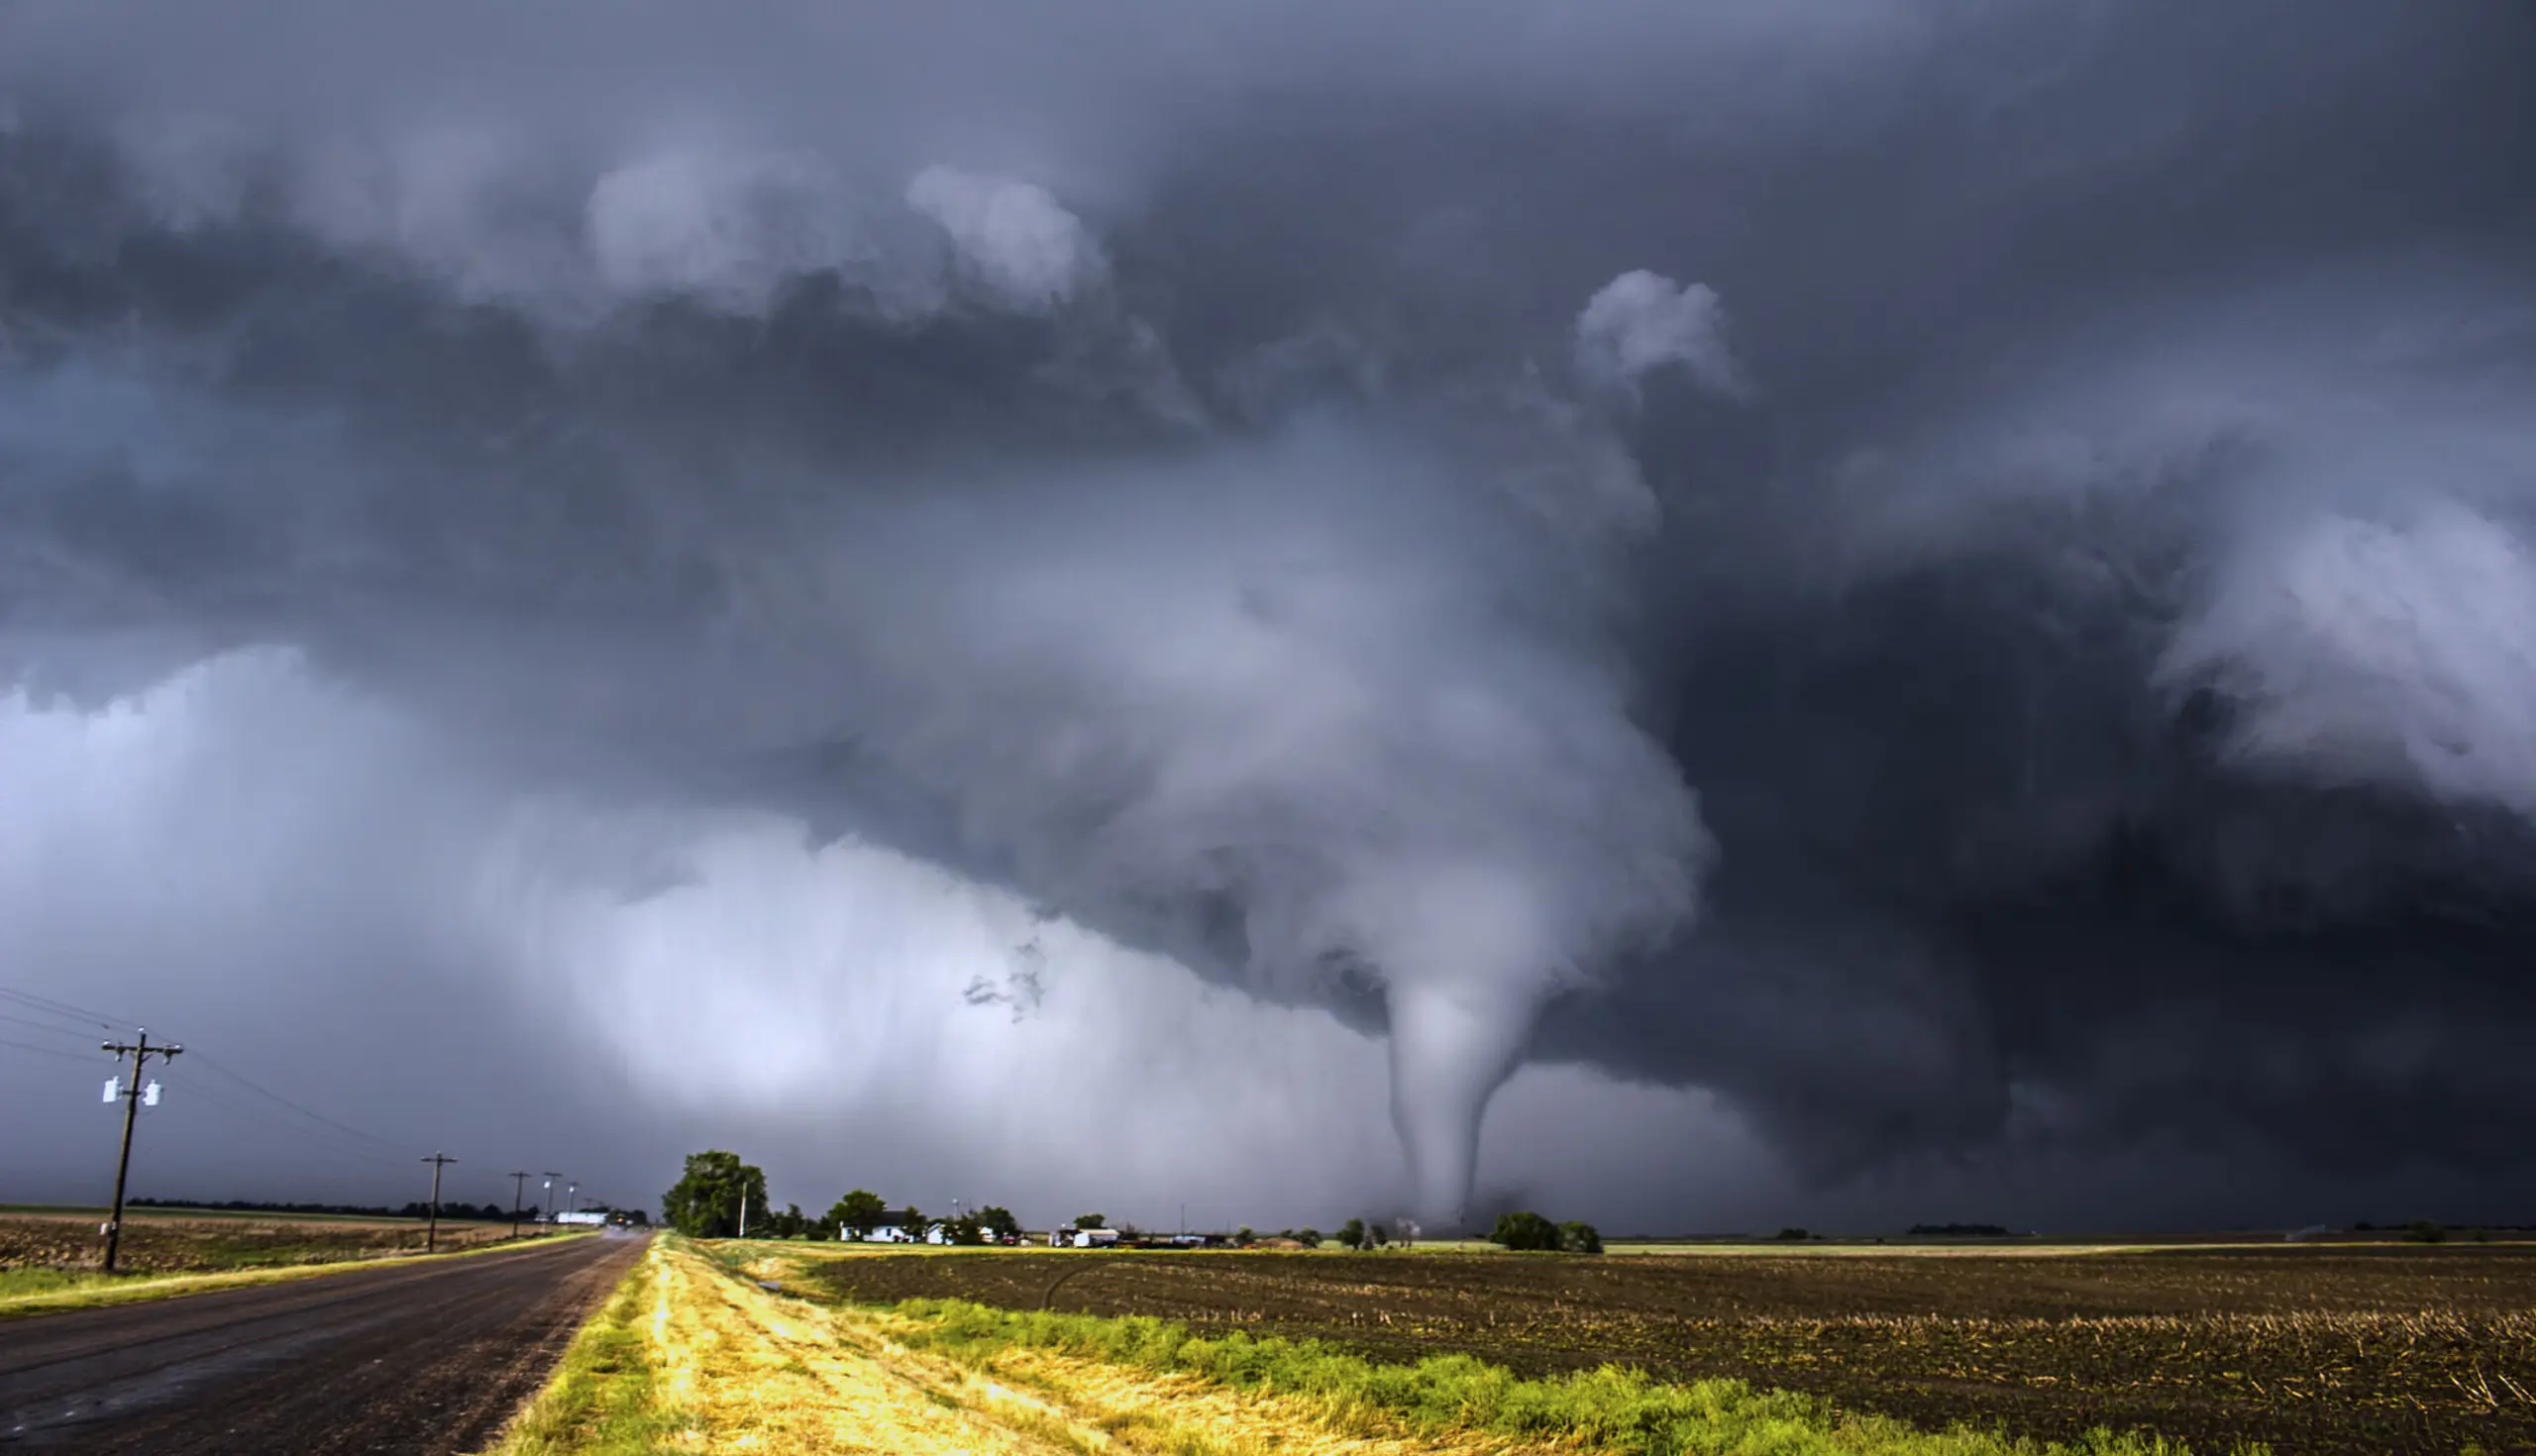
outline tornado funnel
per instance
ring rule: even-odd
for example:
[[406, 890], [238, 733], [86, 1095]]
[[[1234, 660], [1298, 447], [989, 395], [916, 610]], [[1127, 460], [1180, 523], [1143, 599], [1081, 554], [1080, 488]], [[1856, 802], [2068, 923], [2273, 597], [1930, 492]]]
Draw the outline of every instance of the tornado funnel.
[[1536, 993], [1498, 987], [1407, 984], [1393, 986], [1388, 991], [1393, 1117], [1408, 1161], [1416, 1216], [1435, 1230], [1463, 1227], [1471, 1199], [1481, 1119], [1490, 1096], [1515, 1069], [1537, 1006]]

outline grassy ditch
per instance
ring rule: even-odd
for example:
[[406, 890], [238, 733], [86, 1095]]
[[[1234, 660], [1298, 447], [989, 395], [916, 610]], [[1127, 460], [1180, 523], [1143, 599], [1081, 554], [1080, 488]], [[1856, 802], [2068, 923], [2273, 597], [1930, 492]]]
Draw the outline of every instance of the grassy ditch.
[[694, 1449], [681, 1440], [687, 1426], [665, 1402], [663, 1372], [651, 1342], [652, 1324], [663, 1302], [663, 1247], [657, 1243], [622, 1281], [597, 1315], [577, 1334], [548, 1386], [524, 1408], [491, 1451], [492, 1456], [650, 1456], [657, 1452]]
[[[1532, 1379], [1465, 1354], [1431, 1355], [1410, 1363], [1381, 1363], [1319, 1341], [1252, 1336], [1238, 1331], [1211, 1337], [1163, 1319], [995, 1309], [961, 1300], [918, 1300], [895, 1305], [904, 1344], [974, 1364], [1014, 1349], [1034, 1349], [1172, 1375], [1188, 1375], [1234, 1390], [1301, 1401], [1338, 1429], [1403, 1428], [1440, 1440], [1480, 1435], [1526, 1444], [1653, 1456], [1692, 1453], [1767, 1453], [1771, 1456], [2190, 1456], [2186, 1445], [2146, 1435], [2093, 1431], [2072, 1442], [2041, 1442], [1962, 1427], [1933, 1433], [1887, 1417], [1847, 1412], [1802, 1392], [1759, 1392], [1736, 1379], [1669, 1384], [1618, 1367]], [[2267, 1446], [2240, 1446], [2240, 1456], [2258, 1456]]]

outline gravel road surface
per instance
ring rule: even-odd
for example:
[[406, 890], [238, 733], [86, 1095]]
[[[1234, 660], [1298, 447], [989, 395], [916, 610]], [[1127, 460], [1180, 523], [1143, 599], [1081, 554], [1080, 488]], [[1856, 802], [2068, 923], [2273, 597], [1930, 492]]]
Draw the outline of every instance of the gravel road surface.
[[540, 1389], [573, 1334], [630, 1268], [647, 1241], [640, 1235], [609, 1234], [415, 1266], [351, 1272], [213, 1294], [0, 1321], [0, 1447], [57, 1451], [181, 1453], [395, 1453], [399, 1456], [467, 1452], [485, 1444], [523, 1401]]

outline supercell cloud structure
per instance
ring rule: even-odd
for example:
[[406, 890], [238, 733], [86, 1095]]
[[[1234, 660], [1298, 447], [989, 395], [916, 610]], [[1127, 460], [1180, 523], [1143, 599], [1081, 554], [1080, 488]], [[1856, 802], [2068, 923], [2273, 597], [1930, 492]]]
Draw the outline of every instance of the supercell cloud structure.
[[[1572, 1203], [1660, 1226], [1702, 1216], [1729, 1162], [1848, 1215], [1914, 1218], [2014, 1192], [2021, 1170], [2103, 1169], [2106, 1220], [2274, 1218], [2401, 1182], [2485, 1208], [2528, 1196], [2536, 977], [2536, 19], [2515, 6], [2114, 0], [2048, 11], [1938, 0], [1800, 6], [1125, 5], [1061, 23], [1031, 7], [773, 5], [714, 20], [663, 6], [14, 4], [0, 10], [0, 781], [15, 812], [0, 899], [35, 989], [92, 1004], [175, 942], [203, 953], [189, 995], [292, 1000], [329, 1028], [465, 1000], [505, 1024], [565, 1006], [661, 1122], [606, 1154], [635, 1181], [717, 1111], [851, 1130], [916, 1180], [1037, 1167], [1000, 1125], [997, 1098], [1204, 1085], [1219, 1113], [1141, 1123], [1144, 1151], [1079, 1147], [1154, 1199], [1189, 1166], [1244, 1189], [1218, 1134], [1236, 1125], [1320, 1196], [1460, 1219], [1553, 1178]], [[497, 1062], [538, 1041], [448, 1010], [411, 1012], [448, 1055]], [[808, 1111], [823, 1044], [852, 1049], [856, 1094]], [[661, 998], [731, 1034], [684, 1047]]]

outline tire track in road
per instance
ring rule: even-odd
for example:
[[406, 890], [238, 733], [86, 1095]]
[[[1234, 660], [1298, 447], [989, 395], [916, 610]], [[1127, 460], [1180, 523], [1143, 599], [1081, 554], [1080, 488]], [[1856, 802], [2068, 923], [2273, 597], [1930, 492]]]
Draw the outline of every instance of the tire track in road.
[[545, 1379], [574, 1332], [640, 1255], [643, 1238], [605, 1236], [435, 1264], [369, 1272], [0, 1322], [0, 1446], [57, 1451], [255, 1452], [291, 1456], [357, 1451], [438, 1456], [480, 1446]]

